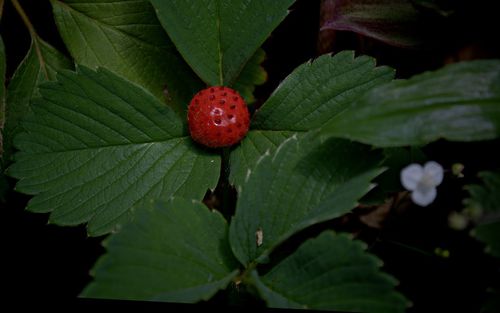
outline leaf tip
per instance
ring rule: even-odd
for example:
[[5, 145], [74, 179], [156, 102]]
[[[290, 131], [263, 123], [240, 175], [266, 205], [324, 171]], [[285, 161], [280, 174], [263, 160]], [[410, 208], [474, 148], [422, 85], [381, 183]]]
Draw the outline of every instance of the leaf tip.
[[[368, 192], [375, 188], [377, 185], [377, 183], [372, 182], [368, 185], [367, 192]], [[356, 204], [359, 205], [359, 203]]]

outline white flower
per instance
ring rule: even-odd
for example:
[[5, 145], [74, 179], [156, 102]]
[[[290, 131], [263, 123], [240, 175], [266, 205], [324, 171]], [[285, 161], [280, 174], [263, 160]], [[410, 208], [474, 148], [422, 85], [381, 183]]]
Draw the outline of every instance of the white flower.
[[426, 206], [433, 202], [437, 194], [436, 186], [437, 186], [443, 181], [443, 169], [441, 165], [433, 161], [428, 161], [423, 167], [418, 164], [411, 164], [403, 169], [400, 175], [401, 183], [407, 190], [412, 191], [411, 196], [413, 202], [421, 206]]

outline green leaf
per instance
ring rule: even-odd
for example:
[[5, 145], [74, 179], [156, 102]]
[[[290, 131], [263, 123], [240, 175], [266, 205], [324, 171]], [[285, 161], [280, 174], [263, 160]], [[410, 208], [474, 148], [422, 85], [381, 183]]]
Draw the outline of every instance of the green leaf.
[[209, 188], [215, 188], [220, 170], [220, 157], [198, 149], [187, 135], [182, 122], [174, 112], [143, 89], [104, 69], [100, 69], [96, 72], [82, 66], [76, 73], [67, 71], [61, 72], [56, 83], [46, 83], [39, 88], [43, 98], [35, 100], [33, 107], [34, 114], [24, 121], [25, 131], [16, 137], [16, 145], [21, 151], [16, 156], [16, 162], [9, 170], [9, 174], [19, 179], [16, 190], [36, 196], [29, 202], [27, 209], [34, 212], [52, 212], [49, 221], [60, 225], [75, 225], [89, 221], [88, 230], [90, 235], [100, 235], [111, 231], [120, 220], [126, 217], [131, 208], [151, 198], [167, 198], [173, 195], [183, 196], [189, 199], [201, 199]]
[[396, 282], [392, 277], [380, 271], [381, 261], [375, 257], [365, 252], [367, 246], [359, 241], [354, 241], [345, 235], [337, 235], [329, 231], [325, 231], [317, 238], [306, 241], [291, 255], [282, 261], [266, 274], [260, 277], [255, 271], [252, 276], [253, 281], [258, 291], [270, 307], [281, 308], [293, 308], [342, 311], [343, 312], [404, 312], [409, 303], [406, 298], [394, 290]]
[[486, 245], [486, 251], [495, 257], [500, 258], [500, 172], [479, 172], [479, 177], [483, 180], [483, 185], [468, 185], [464, 188], [470, 193], [470, 198], [464, 200], [467, 209], [472, 211], [481, 212], [481, 217], [476, 226], [472, 231], [473, 236], [482, 242]]
[[118, 1], [96, 0], [89, 1], [75, 0], [63, 1], [51, 0], [55, 19], [61, 35], [76, 63], [88, 66], [92, 68], [104, 67], [144, 87], [160, 99], [166, 99], [175, 109], [180, 111], [185, 110], [193, 94], [203, 87], [200, 81], [183, 60], [157, 20], [153, 9], [148, 1], [126, 0]]
[[322, 126], [347, 108], [359, 95], [376, 86], [392, 80], [394, 76], [394, 70], [387, 67], [375, 67], [375, 59], [365, 56], [355, 57], [353, 51], [343, 51], [333, 56], [329, 55], [324, 55], [311, 62], [305, 63], [293, 71], [278, 87], [262, 107], [255, 115], [253, 127], [257, 129], [299, 131], [305, 131]]
[[[230, 241], [234, 253], [243, 265], [264, 260], [275, 247], [293, 234], [311, 225], [341, 216], [356, 206], [358, 200], [372, 188], [370, 181], [381, 173], [381, 169], [376, 167], [381, 158], [377, 151], [370, 151], [369, 147], [337, 139], [328, 140], [324, 142], [315, 139], [316, 131], [302, 135], [296, 134], [286, 140], [272, 154], [268, 152], [262, 156], [256, 167], [248, 171], [245, 183], [240, 188], [235, 215], [230, 226]], [[262, 236], [262, 243], [255, 240], [259, 231]]]
[[265, 83], [267, 79], [267, 74], [265, 70], [260, 64], [265, 60], [265, 53], [263, 49], [258, 49], [254, 55], [248, 62], [238, 77], [237, 81], [232, 85], [233, 89], [237, 90], [244, 99], [247, 104], [255, 103], [255, 98], [253, 94], [256, 85], [261, 85]]
[[[3, 128], [2, 132], [0, 148], [3, 148], [1, 172], [3, 178], [4, 169], [13, 161], [12, 158], [14, 152], [13, 139], [22, 129], [20, 123], [21, 119], [31, 112], [30, 103], [33, 97], [38, 96], [38, 85], [43, 82], [55, 79], [56, 72], [62, 69], [72, 69], [74, 64], [61, 53], [37, 36], [33, 36], [30, 48], [24, 59], [16, 70], [8, 86], [5, 102], [5, 114], [0, 119]], [[3, 180], [3, 186], [7, 189], [7, 182]]]
[[287, 9], [295, 0], [276, 0], [272, 1], [262, 0], [174, 0], [168, 1], [150, 0], [156, 10], [158, 18], [174, 43], [187, 62], [198, 75], [209, 85], [224, 85], [229, 86], [233, 84], [247, 62], [272, 32], [287, 15]]
[[342, 114], [337, 115], [324, 129], [324, 134], [346, 138], [382, 147], [414, 145], [423, 145], [441, 138], [453, 141], [472, 141], [496, 138], [500, 133], [500, 60], [480, 60], [453, 64], [433, 72], [428, 72], [415, 76], [408, 80], [398, 80], [371, 90], [357, 101]]
[[231, 151], [230, 158], [230, 172], [229, 179], [231, 183], [241, 186], [244, 182], [247, 174], [257, 161], [261, 157], [268, 151], [270, 152], [275, 150], [284, 141], [296, 132], [279, 131], [251, 130], [236, 148]]
[[58, 71], [64, 69], [73, 69], [73, 63], [62, 54], [50, 45], [38, 37], [32, 40], [30, 48], [26, 56], [15, 72], [8, 86], [6, 102], [6, 117], [4, 131], [4, 158], [7, 163], [10, 163], [14, 148], [12, 144], [13, 139], [22, 129], [20, 123], [21, 119], [31, 112], [31, 107], [30, 102], [34, 97], [39, 96], [38, 87], [42, 82], [54, 80]]
[[366, 56], [354, 57], [354, 51], [344, 51], [333, 56], [329, 55], [321, 56], [314, 61], [303, 64], [293, 71], [280, 85], [253, 117], [252, 128], [247, 137], [231, 154], [231, 160], [232, 166], [230, 179], [233, 184], [242, 185], [247, 171], [267, 149], [273, 149], [291, 134], [298, 131], [305, 131], [321, 127], [347, 108], [361, 95], [368, 90], [393, 79], [394, 71], [387, 67], [375, 67], [375, 59]]
[[86, 287], [82, 294], [84, 297], [179, 302], [196, 302], [200, 300], [207, 300], [219, 290], [225, 288], [237, 273], [237, 262], [231, 254], [227, 237], [228, 228], [225, 219], [216, 211], [210, 211], [201, 203], [180, 198], [174, 198], [168, 201], [157, 201], [140, 210], [130, 223], [123, 227], [106, 241], [107, 254], [99, 259], [93, 270], [94, 281]]

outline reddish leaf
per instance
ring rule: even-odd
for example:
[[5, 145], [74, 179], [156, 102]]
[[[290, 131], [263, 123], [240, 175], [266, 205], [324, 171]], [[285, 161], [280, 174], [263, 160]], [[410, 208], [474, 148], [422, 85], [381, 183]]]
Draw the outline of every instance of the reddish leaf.
[[372, 38], [376, 39], [391, 45], [402, 47], [415, 47], [423, 44], [423, 34], [424, 24], [420, 12], [412, 5], [411, 1], [407, 0], [326, 0], [322, 10], [330, 11], [325, 13], [329, 16], [322, 25], [321, 30], [330, 29], [344, 31], [351, 31]]

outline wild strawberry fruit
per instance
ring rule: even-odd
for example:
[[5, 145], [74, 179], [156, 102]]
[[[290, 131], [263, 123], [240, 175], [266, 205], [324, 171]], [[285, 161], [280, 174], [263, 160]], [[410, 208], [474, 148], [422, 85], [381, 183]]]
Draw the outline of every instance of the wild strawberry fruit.
[[200, 91], [192, 98], [188, 108], [188, 116], [187, 116], [190, 133], [194, 141], [211, 148], [227, 147], [236, 144], [245, 136], [248, 131], [250, 122], [250, 115], [246, 104], [238, 92], [230, 88], [222, 86], [213, 86]]

